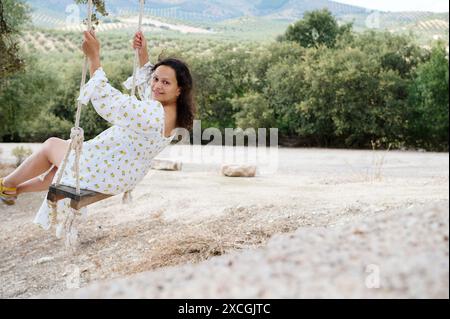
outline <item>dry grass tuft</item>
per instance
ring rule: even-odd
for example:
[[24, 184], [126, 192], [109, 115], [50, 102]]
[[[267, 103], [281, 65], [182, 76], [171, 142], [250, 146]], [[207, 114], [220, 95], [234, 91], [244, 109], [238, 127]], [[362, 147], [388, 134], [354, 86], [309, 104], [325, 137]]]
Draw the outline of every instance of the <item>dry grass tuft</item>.
[[367, 182], [369, 183], [380, 182], [384, 180], [383, 170], [386, 163], [386, 158], [392, 148], [392, 144], [388, 144], [387, 148], [383, 152], [379, 141], [375, 142], [372, 141], [372, 158], [371, 165], [364, 170], [359, 171], [359, 170], [354, 169], [352, 165], [346, 160], [345, 162], [348, 167], [352, 170], [353, 174], [352, 178], [354, 182]]
[[258, 212], [242, 209], [230, 209], [228, 213], [219, 218], [208, 220], [199, 224], [177, 224], [173, 223], [165, 225], [166, 231], [155, 238], [151, 242], [151, 252], [145, 260], [132, 267], [128, 268], [127, 274], [131, 274], [184, 263], [197, 263], [208, 259], [212, 257], [219, 256], [234, 250], [257, 247], [264, 245], [272, 235], [294, 231], [300, 226], [300, 220], [285, 218], [269, 222], [265, 222], [257, 218]]

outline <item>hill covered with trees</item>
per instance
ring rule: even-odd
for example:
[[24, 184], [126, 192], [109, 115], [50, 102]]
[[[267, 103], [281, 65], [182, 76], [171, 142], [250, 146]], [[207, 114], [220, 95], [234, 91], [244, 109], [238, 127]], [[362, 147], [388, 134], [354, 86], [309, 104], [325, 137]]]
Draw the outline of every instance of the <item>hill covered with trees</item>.
[[[175, 56], [186, 60], [192, 69], [196, 85], [197, 119], [202, 121], [203, 128], [278, 128], [281, 142], [286, 145], [357, 148], [387, 147], [398, 148], [422, 148], [439, 151], [448, 150], [448, 91], [449, 87], [448, 56], [444, 42], [435, 42], [430, 49], [421, 47], [412, 36], [376, 31], [356, 32], [351, 24], [343, 26], [329, 10], [312, 11], [285, 30], [276, 41], [244, 41], [233, 39], [216, 39], [205, 36], [166, 34], [149, 34], [152, 62], [163, 52], [163, 56]], [[51, 136], [67, 138], [73, 121], [75, 99], [78, 92], [82, 57], [74, 37], [72, 49], [62, 50], [71, 33], [57, 31], [41, 31], [44, 39], [52, 38], [59, 45], [36, 54], [36, 48], [21, 53], [25, 58], [26, 70], [2, 78], [4, 85], [0, 92], [0, 142], [41, 141]], [[103, 64], [111, 83], [118, 88], [131, 73], [133, 56], [130, 46], [131, 33], [118, 31], [99, 35], [102, 42]], [[87, 138], [91, 138], [109, 126], [89, 107], [84, 110], [82, 122]]]

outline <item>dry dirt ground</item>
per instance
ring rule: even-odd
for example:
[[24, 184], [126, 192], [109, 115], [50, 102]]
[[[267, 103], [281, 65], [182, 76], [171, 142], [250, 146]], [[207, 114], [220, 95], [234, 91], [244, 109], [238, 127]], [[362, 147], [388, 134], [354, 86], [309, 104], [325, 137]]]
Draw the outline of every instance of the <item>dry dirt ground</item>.
[[[87, 219], [78, 219], [79, 245], [75, 251], [66, 250], [62, 241], [55, 238], [54, 233], [41, 230], [31, 222], [45, 194], [25, 194], [14, 207], [0, 206], [0, 296], [4, 298], [26, 298], [38, 296], [69, 297], [230, 298], [283, 298], [388, 297], [449, 298], [448, 226], [449, 212], [449, 153], [387, 152], [280, 148], [278, 154], [278, 171], [266, 173], [263, 168], [255, 179], [226, 178], [220, 175], [220, 161], [205, 163], [193, 163], [181, 155], [184, 166], [181, 172], [151, 171], [134, 192], [134, 202], [124, 206], [118, 196], [90, 206]], [[172, 146], [158, 157], [175, 159], [174, 151], [183, 147]], [[8, 154], [13, 145], [0, 145], [3, 150], [3, 161], [9, 161]]]

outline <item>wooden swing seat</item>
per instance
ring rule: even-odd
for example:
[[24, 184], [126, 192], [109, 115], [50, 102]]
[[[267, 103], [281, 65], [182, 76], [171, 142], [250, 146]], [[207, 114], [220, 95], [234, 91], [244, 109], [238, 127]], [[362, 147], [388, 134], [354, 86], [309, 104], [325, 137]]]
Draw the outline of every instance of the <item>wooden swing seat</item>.
[[63, 185], [52, 185], [49, 189], [47, 200], [55, 204], [59, 201], [63, 199], [70, 198], [71, 200], [70, 206], [74, 209], [79, 210], [82, 208], [113, 196], [88, 190], [80, 190], [80, 194], [77, 195], [76, 188]]

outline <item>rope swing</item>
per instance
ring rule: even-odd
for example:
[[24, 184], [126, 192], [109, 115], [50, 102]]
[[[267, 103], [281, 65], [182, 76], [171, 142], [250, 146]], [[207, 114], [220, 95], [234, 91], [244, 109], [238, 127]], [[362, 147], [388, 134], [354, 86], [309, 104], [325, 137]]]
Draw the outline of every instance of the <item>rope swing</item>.
[[[103, 194], [92, 191], [80, 189], [80, 159], [82, 151], [84, 139], [84, 132], [80, 125], [80, 121], [83, 104], [78, 100], [74, 127], [71, 129], [70, 144], [58, 172], [56, 183], [50, 187], [47, 198], [49, 203], [52, 208], [52, 222], [55, 226], [57, 218], [57, 202], [65, 198], [71, 198], [71, 208], [74, 214], [79, 213], [80, 209], [91, 204], [112, 196], [112, 195]], [[76, 188], [61, 185], [61, 181], [70, 155], [73, 150], [75, 158], [72, 170], [75, 174], [76, 178]], [[139, 50], [135, 49], [133, 69], [133, 76], [131, 92], [131, 96], [136, 96], [136, 82], [137, 72], [139, 65]], [[93, 30], [92, 22], [93, 10], [93, 0], [88, 0], [87, 21], [87, 31], [90, 32]], [[89, 62], [87, 56], [85, 56], [82, 71], [82, 76], [80, 86], [80, 94], [86, 83], [86, 79]], [[142, 31], [142, 23], [144, 11], [145, 0], [140, 0], [139, 20], [138, 31]], [[124, 192], [123, 202], [127, 203], [131, 201], [131, 191]], [[42, 181], [56, 166], [52, 166], [48, 172], [41, 176]]]
[[[132, 81], [131, 96], [136, 96], [136, 82], [137, 72], [139, 65], [139, 51], [136, 47], [135, 51], [133, 69], [133, 76]], [[142, 30], [143, 16], [144, 12], [145, 0], [140, 0], [139, 18], [138, 27], [138, 32], [141, 32]], [[124, 203], [130, 203], [132, 200], [132, 195], [131, 197], [132, 190], [131, 190], [124, 193], [122, 201]]]

